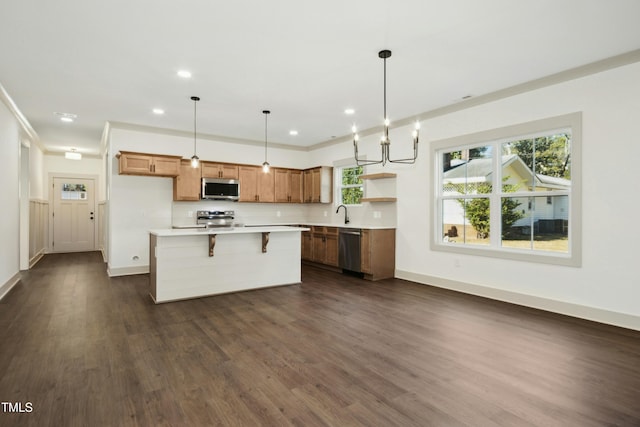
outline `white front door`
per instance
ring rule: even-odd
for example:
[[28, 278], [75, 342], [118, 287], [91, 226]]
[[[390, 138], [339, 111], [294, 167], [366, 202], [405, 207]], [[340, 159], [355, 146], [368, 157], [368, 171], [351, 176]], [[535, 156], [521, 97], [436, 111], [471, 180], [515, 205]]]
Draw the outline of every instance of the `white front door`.
[[95, 229], [94, 224], [95, 213], [94, 190], [94, 180], [79, 178], [55, 178], [53, 180], [54, 203], [53, 220], [53, 241], [52, 248], [54, 252], [67, 252], [90, 251], [94, 250]]

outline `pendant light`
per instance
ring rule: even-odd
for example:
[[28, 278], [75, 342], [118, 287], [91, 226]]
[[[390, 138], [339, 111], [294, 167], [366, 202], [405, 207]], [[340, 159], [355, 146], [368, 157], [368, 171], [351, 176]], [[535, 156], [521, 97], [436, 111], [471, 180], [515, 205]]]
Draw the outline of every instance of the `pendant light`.
[[414, 164], [417, 157], [417, 151], [418, 147], [420, 123], [416, 122], [412, 136], [413, 140], [413, 157], [404, 159], [391, 160], [390, 155], [390, 144], [389, 131], [390, 121], [387, 115], [386, 88], [386, 61], [393, 53], [389, 50], [383, 50], [378, 53], [379, 58], [383, 59], [384, 63], [384, 83], [383, 90], [384, 96], [383, 100], [384, 108], [384, 119], [383, 134], [381, 138], [381, 160], [367, 160], [358, 158], [358, 145], [359, 137], [355, 124], [352, 128], [354, 151], [354, 156], [358, 166], [365, 165], [382, 164], [383, 166], [387, 163], [391, 163]]
[[263, 172], [268, 174], [270, 166], [268, 162], [267, 161], [267, 119], [270, 112], [269, 110], [263, 110], [262, 112], [265, 116], [265, 160], [263, 164], [262, 163]]
[[200, 98], [196, 96], [192, 96], [191, 99], [194, 103], [194, 154], [191, 158], [191, 166], [196, 169], [199, 165], [199, 158], [196, 153], [197, 152], [196, 148], [197, 148], [196, 134], [197, 116], [197, 103], [200, 99]]

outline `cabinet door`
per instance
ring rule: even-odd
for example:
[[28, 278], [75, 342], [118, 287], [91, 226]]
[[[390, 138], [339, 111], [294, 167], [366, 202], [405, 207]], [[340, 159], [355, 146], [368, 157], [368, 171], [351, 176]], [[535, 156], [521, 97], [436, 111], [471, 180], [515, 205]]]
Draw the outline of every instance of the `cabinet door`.
[[274, 169], [275, 179], [275, 203], [285, 203], [290, 201], [290, 171], [286, 169]]
[[263, 172], [261, 168], [257, 168], [258, 172], [257, 183], [258, 181], [258, 201], [261, 202], [273, 203], [275, 200], [275, 189], [274, 168], [270, 169], [267, 173]]
[[338, 245], [339, 247], [337, 229], [335, 234], [327, 232], [325, 236], [325, 264], [333, 266], [338, 266]]
[[219, 165], [215, 163], [205, 162], [201, 162], [202, 167], [202, 171], [201, 176], [204, 178], [219, 178], [220, 176], [220, 169]]
[[313, 249], [312, 260], [315, 262], [321, 263], [325, 263], [326, 256], [325, 243], [325, 237], [323, 233], [314, 232], [312, 235], [312, 251]]
[[240, 193], [239, 202], [257, 202], [258, 196], [258, 189], [257, 172], [258, 168], [251, 166], [239, 166]]
[[173, 177], [179, 176], [180, 170], [180, 158], [160, 157], [153, 156], [153, 169], [154, 175]]
[[303, 202], [308, 203], [312, 202], [312, 195], [313, 181], [312, 170], [305, 170], [303, 173]]
[[233, 179], [238, 179], [239, 177], [239, 168], [237, 165], [229, 164], [221, 164], [220, 167], [221, 176], [222, 178]]
[[151, 155], [128, 153], [122, 153], [119, 159], [119, 174], [126, 174], [153, 175], [153, 156]]
[[290, 180], [290, 184], [289, 201], [292, 203], [303, 203], [303, 175], [302, 171], [298, 170], [289, 170]]
[[173, 197], [174, 201], [196, 201], [200, 200], [201, 186], [201, 171], [200, 167], [192, 168], [190, 160], [182, 160], [180, 166], [180, 174], [176, 177], [174, 177], [173, 186]]
[[371, 274], [371, 257], [370, 234], [370, 230], [363, 229], [361, 232], [361, 272]]
[[311, 261], [313, 258], [313, 246], [312, 231], [307, 231], [305, 232], [301, 232], [302, 246], [302, 252], [301, 256], [303, 260], [307, 260]]
[[321, 172], [319, 168], [311, 170], [312, 179], [311, 192], [311, 203], [320, 203], [321, 187]]

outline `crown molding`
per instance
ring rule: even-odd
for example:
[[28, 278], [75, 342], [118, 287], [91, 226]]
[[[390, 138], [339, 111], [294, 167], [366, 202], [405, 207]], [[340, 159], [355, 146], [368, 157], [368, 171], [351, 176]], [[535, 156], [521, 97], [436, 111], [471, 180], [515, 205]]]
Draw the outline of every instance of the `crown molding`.
[[36, 144], [44, 154], [46, 151], [41, 142], [39, 137], [27, 119], [19, 109], [4, 87], [0, 83], [0, 99], [12, 114], [18, 122], [22, 130], [27, 136], [31, 142]]

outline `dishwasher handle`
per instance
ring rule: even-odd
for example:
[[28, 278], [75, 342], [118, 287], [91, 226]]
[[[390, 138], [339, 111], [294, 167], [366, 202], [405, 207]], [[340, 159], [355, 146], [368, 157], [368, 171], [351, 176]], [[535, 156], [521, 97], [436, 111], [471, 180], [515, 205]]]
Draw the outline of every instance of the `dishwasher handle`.
[[340, 231], [340, 234], [355, 235], [360, 236], [361, 234], [361, 232], [359, 231]]

